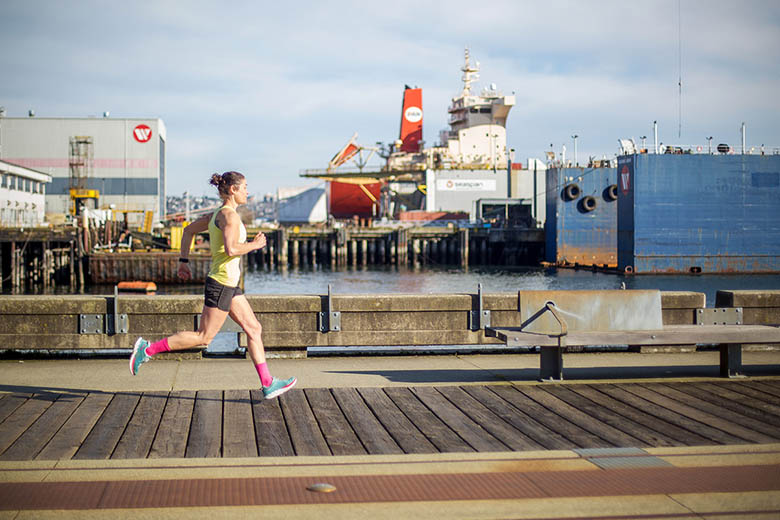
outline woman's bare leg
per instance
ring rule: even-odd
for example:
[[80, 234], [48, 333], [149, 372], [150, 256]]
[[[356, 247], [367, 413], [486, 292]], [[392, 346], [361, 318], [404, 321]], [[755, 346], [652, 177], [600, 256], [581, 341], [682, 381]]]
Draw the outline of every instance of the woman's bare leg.
[[229, 313], [214, 307], [208, 307], [204, 306], [201, 316], [199, 327], [197, 331], [182, 331], [168, 338], [168, 345], [171, 350], [181, 350], [209, 344], [214, 338], [221, 328]]
[[266, 361], [262, 339], [262, 327], [255, 315], [248, 301], [244, 295], [239, 295], [232, 299], [229, 315], [247, 334], [248, 344], [247, 349], [252, 360], [255, 365], [267, 362]]

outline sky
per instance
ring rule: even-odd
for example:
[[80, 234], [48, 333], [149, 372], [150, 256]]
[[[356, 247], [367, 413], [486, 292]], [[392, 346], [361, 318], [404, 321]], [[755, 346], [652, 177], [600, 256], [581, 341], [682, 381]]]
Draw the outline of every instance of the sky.
[[313, 182], [299, 175], [304, 168], [323, 168], [356, 131], [361, 146], [392, 142], [398, 137], [404, 85], [423, 88], [424, 138], [427, 146], [437, 143], [440, 130], [447, 129], [447, 105], [460, 93], [465, 47], [480, 64], [479, 89], [494, 82], [503, 93], [517, 96], [507, 123], [508, 144], [519, 162], [567, 147], [567, 157], [573, 157], [573, 135], [577, 135], [578, 160], [615, 156], [620, 138], [651, 141], [656, 120], [660, 143], [706, 147], [708, 139], [740, 147], [740, 125], [745, 122], [748, 147], [780, 148], [780, 3], [775, 0], [650, 0], [643, 3], [605, 0], [425, 1], [211, 1], [141, 0], [130, 2], [89, 1], [1, 0], [0, 5], [0, 102], [9, 117], [25, 117], [31, 108], [40, 117], [100, 117], [107, 110], [113, 118], [162, 118], [167, 130], [167, 193], [215, 194], [206, 181], [213, 172], [236, 170], [246, 173], [250, 192], [259, 195]]

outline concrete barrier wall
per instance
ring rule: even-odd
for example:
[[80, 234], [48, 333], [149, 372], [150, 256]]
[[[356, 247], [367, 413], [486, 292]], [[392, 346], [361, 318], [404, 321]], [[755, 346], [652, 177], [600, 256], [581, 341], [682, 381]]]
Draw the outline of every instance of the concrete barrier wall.
[[[369, 346], [480, 345], [499, 344], [495, 338], [486, 337], [483, 330], [469, 330], [469, 315], [479, 307], [477, 294], [343, 294], [332, 296], [332, 310], [341, 312], [339, 332], [321, 332], [318, 327], [318, 315], [327, 309], [327, 295], [247, 295], [248, 299], [263, 326], [263, 337], [267, 350], [283, 356], [303, 356], [308, 346]], [[203, 304], [202, 295], [119, 295], [117, 312], [128, 315], [128, 333], [109, 334], [81, 333], [79, 315], [106, 315], [109, 320], [113, 312], [113, 296], [6, 296], [0, 299], [0, 350], [129, 349], [138, 335], [155, 341], [181, 330], [194, 330]], [[692, 324], [696, 310], [705, 306], [705, 294], [686, 292], [662, 292], [662, 311], [664, 324]], [[483, 307], [491, 313], [491, 326], [520, 326], [516, 292], [483, 294]], [[241, 333], [238, 341], [245, 346], [246, 340]], [[229, 325], [222, 330], [231, 330]]]
[[721, 290], [716, 292], [716, 307], [741, 307], [743, 310], [744, 320], [744, 324], [780, 325], [780, 290]]

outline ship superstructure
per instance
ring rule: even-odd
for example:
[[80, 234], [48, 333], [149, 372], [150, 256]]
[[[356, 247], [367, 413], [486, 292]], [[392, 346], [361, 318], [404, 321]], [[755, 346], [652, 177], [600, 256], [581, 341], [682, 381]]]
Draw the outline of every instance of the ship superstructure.
[[465, 63], [463, 67], [463, 89], [459, 96], [454, 98], [448, 110], [450, 130], [441, 132], [441, 146], [445, 151], [442, 158], [443, 166], [447, 167], [447, 162], [456, 167], [473, 167], [506, 168], [508, 156], [506, 141], [506, 123], [508, 115], [515, 102], [515, 95], [504, 96], [493, 84], [483, 89], [480, 95], [472, 94], [472, 85], [479, 77], [479, 63], [471, 64], [468, 48], [465, 52]]
[[[448, 109], [449, 129], [442, 130], [439, 135], [440, 142], [432, 147], [425, 147], [422, 139], [423, 113], [421, 88], [407, 86], [404, 90], [399, 137], [389, 145], [361, 146], [356, 142], [357, 134], [333, 157], [326, 170], [303, 170], [302, 176], [323, 179], [329, 183], [330, 191], [328, 213], [339, 218], [355, 215], [363, 217], [392, 216], [407, 210], [444, 211], [451, 205], [453, 211], [473, 212], [477, 199], [502, 199], [509, 196], [507, 173], [509, 162], [506, 133], [507, 116], [515, 103], [515, 95], [504, 95], [492, 84], [477, 93], [475, 84], [479, 77], [479, 63], [472, 60], [469, 50], [465, 48], [461, 91], [452, 99]], [[375, 152], [387, 161], [381, 168], [372, 168], [366, 163]], [[335, 196], [347, 192], [351, 197]], [[372, 191], [373, 184], [381, 187]]]
[[[388, 158], [387, 169], [391, 171], [423, 169], [506, 169], [508, 157], [506, 133], [506, 123], [510, 110], [515, 104], [515, 96], [502, 94], [493, 83], [484, 89], [478, 94], [474, 93], [475, 84], [479, 77], [479, 62], [472, 63], [469, 50], [465, 48], [462, 82], [462, 89], [458, 96], [452, 98], [448, 111], [450, 128], [441, 131], [439, 138], [440, 142], [432, 147], [413, 152], [406, 146], [396, 146], [394, 151]], [[405, 105], [402, 111], [402, 119], [410, 109]]]

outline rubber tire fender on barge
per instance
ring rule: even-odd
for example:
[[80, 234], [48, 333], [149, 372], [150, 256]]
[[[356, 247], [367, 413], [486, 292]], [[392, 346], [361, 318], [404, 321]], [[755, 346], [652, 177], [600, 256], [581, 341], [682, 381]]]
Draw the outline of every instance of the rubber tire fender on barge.
[[597, 203], [596, 199], [592, 196], [586, 196], [581, 199], [578, 205], [579, 205], [580, 209], [583, 213], [587, 213], [592, 211], [596, 209]]
[[564, 200], [569, 201], [575, 200], [579, 197], [581, 192], [580, 188], [577, 183], [570, 183], [565, 186], [563, 192], [563, 196]]
[[606, 202], [611, 202], [617, 200], [618, 196], [618, 189], [617, 184], [610, 185], [603, 191], [602, 196]]

